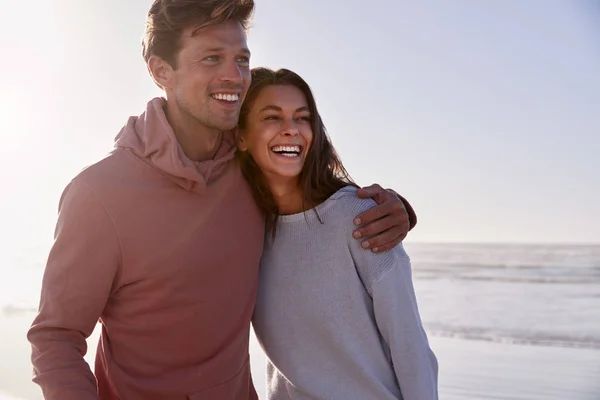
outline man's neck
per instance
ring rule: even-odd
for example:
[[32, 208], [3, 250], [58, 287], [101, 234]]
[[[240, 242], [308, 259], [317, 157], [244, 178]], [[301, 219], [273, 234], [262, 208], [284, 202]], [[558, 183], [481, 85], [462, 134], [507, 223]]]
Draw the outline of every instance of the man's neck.
[[185, 154], [190, 160], [199, 162], [213, 159], [217, 152], [221, 143], [223, 132], [218, 130], [207, 127], [182, 111], [171, 103], [167, 102], [165, 109], [165, 113], [168, 121], [172, 128], [180, 146]]

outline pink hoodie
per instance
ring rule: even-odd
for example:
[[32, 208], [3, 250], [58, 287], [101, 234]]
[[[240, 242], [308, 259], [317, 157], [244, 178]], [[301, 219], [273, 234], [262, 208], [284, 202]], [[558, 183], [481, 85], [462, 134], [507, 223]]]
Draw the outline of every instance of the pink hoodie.
[[[163, 99], [157, 98], [149, 102], [146, 112], [138, 117], [131, 117], [117, 138], [115, 150], [104, 159], [84, 170], [66, 188], [61, 199], [54, 243], [45, 271], [39, 312], [28, 334], [33, 349], [34, 381], [40, 385], [47, 400], [122, 399], [126, 400], [181, 399], [247, 400], [257, 398], [250, 376], [248, 350], [250, 321], [255, 301], [258, 268], [263, 246], [264, 224], [234, 156], [235, 146], [232, 134], [225, 138], [214, 160], [195, 163], [184, 155], [163, 112]], [[92, 332], [100, 317], [102, 332], [95, 364], [96, 380], [82, 356], [86, 353], [86, 339]]]

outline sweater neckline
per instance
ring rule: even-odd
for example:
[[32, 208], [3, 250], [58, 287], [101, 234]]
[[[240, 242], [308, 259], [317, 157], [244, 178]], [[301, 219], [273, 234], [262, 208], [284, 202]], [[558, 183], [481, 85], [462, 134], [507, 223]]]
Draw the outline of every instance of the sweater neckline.
[[304, 221], [311, 222], [315, 220], [318, 220], [318, 216], [325, 212], [331, 205], [345, 193], [355, 192], [355, 188], [351, 186], [347, 186], [340, 189], [323, 202], [316, 206], [312, 208], [302, 212], [291, 214], [283, 215], [279, 215], [276, 223], [281, 224], [294, 223], [300, 221]]

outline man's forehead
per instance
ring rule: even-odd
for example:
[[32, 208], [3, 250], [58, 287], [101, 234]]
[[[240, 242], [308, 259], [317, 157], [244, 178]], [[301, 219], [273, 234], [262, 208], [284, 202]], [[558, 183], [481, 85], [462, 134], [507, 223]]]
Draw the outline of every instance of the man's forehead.
[[184, 41], [194, 42], [199, 47], [210, 49], [215, 49], [219, 48], [222, 50], [228, 49], [243, 50], [247, 50], [247, 36], [245, 30], [239, 22], [235, 21], [227, 21], [227, 22], [199, 28], [195, 27], [191, 27], [185, 30], [182, 34]]

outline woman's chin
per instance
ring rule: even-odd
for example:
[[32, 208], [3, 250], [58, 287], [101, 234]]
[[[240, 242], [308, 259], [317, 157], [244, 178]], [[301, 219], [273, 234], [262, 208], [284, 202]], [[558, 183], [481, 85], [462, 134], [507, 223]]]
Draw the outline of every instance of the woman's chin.
[[291, 169], [285, 169], [281, 171], [279, 171], [278, 175], [283, 179], [287, 179], [291, 181], [297, 181], [302, 171], [302, 169], [301, 168], [297, 169], [293, 169], [289, 168]]

